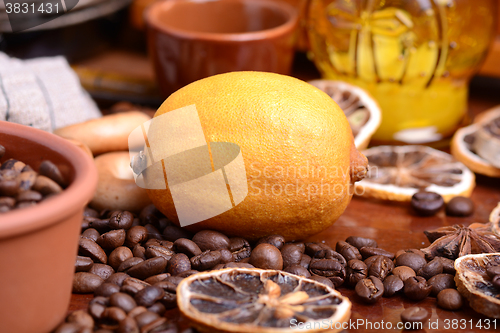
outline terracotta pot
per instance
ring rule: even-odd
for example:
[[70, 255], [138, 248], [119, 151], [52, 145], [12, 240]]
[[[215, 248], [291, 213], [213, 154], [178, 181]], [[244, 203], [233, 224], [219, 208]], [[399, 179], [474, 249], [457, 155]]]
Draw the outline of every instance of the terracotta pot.
[[166, 96], [192, 82], [212, 75], [235, 71], [262, 71], [289, 74], [293, 58], [298, 20], [298, 10], [288, 3], [268, 0], [167, 0], [153, 3], [146, 12], [146, 22], [148, 30], [148, 46], [161, 91]]
[[60, 194], [29, 208], [14, 210], [0, 215], [0, 332], [5, 333], [35, 333], [48, 332], [64, 319], [69, 304], [83, 210], [87, 202], [93, 196], [97, 183], [97, 172], [91, 158], [75, 145], [53, 134], [29, 127], [8, 122], [0, 121], [0, 144], [6, 148], [6, 153], [1, 162], [13, 158], [23, 161], [37, 170], [41, 162], [47, 159], [58, 165], [65, 178], [70, 180], [70, 185]]

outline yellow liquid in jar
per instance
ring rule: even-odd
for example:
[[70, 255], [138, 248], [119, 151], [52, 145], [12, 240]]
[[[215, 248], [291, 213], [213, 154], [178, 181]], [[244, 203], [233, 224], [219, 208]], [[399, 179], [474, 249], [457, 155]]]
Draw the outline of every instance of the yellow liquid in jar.
[[341, 80], [357, 85], [369, 91], [382, 108], [382, 123], [373, 138], [382, 141], [401, 141], [411, 143], [434, 142], [450, 136], [463, 120], [467, 110], [468, 81], [484, 57], [493, 33], [495, 6], [495, 0], [321, 0], [311, 0], [308, 22], [312, 58], [325, 78]]

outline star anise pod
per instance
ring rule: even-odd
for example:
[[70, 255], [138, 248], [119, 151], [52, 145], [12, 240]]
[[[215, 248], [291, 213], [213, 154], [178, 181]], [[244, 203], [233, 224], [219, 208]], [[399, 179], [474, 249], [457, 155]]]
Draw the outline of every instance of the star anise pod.
[[424, 231], [424, 233], [432, 244], [426, 248], [420, 250], [425, 253], [427, 259], [432, 260], [435, 256], [444, 257], [455, 260], [459, 257], [469, 254], [491, 253], [500, 252], [500, 237], [489, 229], [485, 223], [484, 228], [481, 224], [475, 223], [473, 227], [465, 227], [461, 225], [448, 226], [429, 231]]

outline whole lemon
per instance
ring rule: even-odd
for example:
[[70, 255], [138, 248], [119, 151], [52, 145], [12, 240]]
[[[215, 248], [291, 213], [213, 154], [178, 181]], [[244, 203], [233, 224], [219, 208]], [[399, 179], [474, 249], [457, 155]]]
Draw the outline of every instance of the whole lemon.
[[[292, 77], [277, 74], [260, 72], [231, 72], [210, 77], [191, 83], [169, 96], [156, 112], [155, 118], [168, 112], [191, 105], [196, 107], [206, 142], [229, 142], [239, 145], [245, 166], [248, 189], [248, 194], [242, 202], [221, 214], [186, 227], [190, 231], [211, 229], [252, 240], [272, 234], [281, 234], [288, 240], [301, 239], [321, 231], [333, 224], [344, 211], [353, 194], [353, 183], [366, 175], [367, 160], [354, 146], [352, 133], [344, 113], [328, 95], [308, 83]], [[147, 193], [156, 207], [175, 223], [180, 224], [168, 185], [166, 189], [148, 189]], [[151, 127], [149, 135], [169, 136], [156, 126], [153, 134]], [[220, 198], [215, 196], [210, 199], [216, 203]], [[208, 195], [200, 188], [199, 195]]]

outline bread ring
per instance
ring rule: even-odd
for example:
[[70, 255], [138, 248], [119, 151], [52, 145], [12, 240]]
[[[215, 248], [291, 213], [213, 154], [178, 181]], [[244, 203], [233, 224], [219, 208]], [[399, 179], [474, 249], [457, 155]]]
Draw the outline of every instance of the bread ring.
[[88, 146], [94, 155], [98, 155], [104, 153], [114, 151], [128, 151], [128, 137], [133, 130], [145, 122], [151, 119], [148, 115], [138, 111], [129, 111], [108, 115], [81, 123], [76, 124], [57, 129], [53, 133], [68, 139], [79, 141]]
[[91, 207], [99, 211], [104, 209], [119, 210], [125, 210], [138, 213], [146, 206], [151, 203], [145, 189], [138, 187], [134, 180], [132, 170], [130, 167], [130, 158], [128, 152], [111, 152], [96, 157], [94, 161], [98, 170], [98, 174], [99, 180], [95, 194], [90, 204]]

